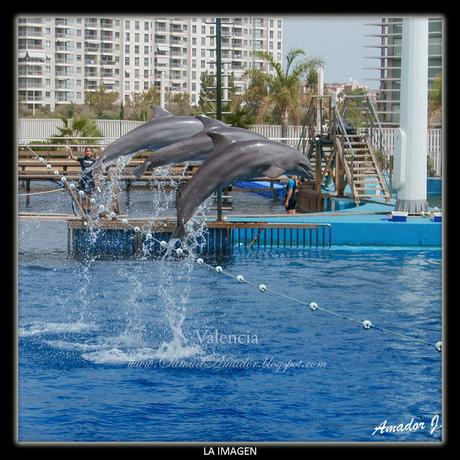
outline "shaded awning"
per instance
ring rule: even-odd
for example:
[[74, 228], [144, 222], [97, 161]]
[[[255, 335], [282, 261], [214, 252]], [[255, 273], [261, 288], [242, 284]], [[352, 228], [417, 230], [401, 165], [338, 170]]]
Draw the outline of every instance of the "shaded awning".
[[27, 51], [27, 56], [30, 58], [46, 60], [44, 59], [50, 59], [50, 56], [43, 52], [41, 52]]

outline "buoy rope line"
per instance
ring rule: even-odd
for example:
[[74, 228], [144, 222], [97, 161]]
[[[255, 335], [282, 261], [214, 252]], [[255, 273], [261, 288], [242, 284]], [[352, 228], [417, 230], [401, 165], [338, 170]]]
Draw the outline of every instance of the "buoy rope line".
[[65, 189], [62, 188], [58, 189], [45, 191], [37, 192], [21, 193], [17, 195], [19, 196], [25, 196], [36, 195], [52, 193], [60, 192], [64, 190]]
[[[309, 303], [290, 296], [283, 293], [267, 287], [265, 284], [258, 284], [248, 280], [242, 275], [235, 275], [226, 271], [219, 265], [216, 266], [206, 263], [200, 256], [194, 260], [199, 265], [204, 266], [214, 271], [228, 276], [236, 280], [241, 283], [245, 283], [258, 288], [260, 292], [269, 292], [273, 294], [303, 305], [307, 305], [312, 311], [318, 310], [343, 319], [359, 324], [366, 330], [373, 328], [382, 332], [424, 344], [435, 348], [438, 352], [442, 352], [442, 342], [440, 341], [434, 344], [419, 338], [414, 337], [387, 329], [374, 324], [369, 320], [362, 321], [333, 311], [320, 306], [314, 302]], [[146, 240], [152, 240], [159, 243], [160, 247], [164, 249], [169, 245], [165, 240], [159, 240], [153, 236], [150, 232], [146, 232]], [[185, 254], [196, 257], [187, 250], [180, 247], [171, 249], [177, 254], [175, 255], [181, 256]], [[142, 231], [138, 226], [131, 225], [125, 217], [121, 222], [131, 228], [136, 232]]]

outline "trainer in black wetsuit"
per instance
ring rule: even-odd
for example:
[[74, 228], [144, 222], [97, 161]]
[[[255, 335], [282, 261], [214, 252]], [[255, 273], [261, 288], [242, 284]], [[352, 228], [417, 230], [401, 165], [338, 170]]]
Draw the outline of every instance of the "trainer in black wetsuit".
[[297, 205], [297, 182], [295, 178], [291, 176], [288, 181], [286, 192], [285, 203], [285, 208], [288, 214], [295, 214]]
[[95, 183], [92, 170], [88, 169], [97, 161], [94, 157], [94, 153], [90, 147], [85, 147], [85, 152], [83, 157], [75, 157], [70, 147], [67, 146], [70, 158], [79, 162], [82, 170], [82, 173], [77, 185], [78, 189], [84, 192], [84, 194], [82, 197], [82, 206], [86, 213], [89, 213], [91, 204], [91, 194], [95, 187]]
[[80, 163], [82, 171], [81, 177], [78, 183], [78, 189], [82, 190], [86, 193], [90, 193], [95, 189], [95, 184], [92, 170], [88, 170], [96, 161], [95, 159], [90, 157], [85, 156], [83, 157], [77, 157], [77, 161]]

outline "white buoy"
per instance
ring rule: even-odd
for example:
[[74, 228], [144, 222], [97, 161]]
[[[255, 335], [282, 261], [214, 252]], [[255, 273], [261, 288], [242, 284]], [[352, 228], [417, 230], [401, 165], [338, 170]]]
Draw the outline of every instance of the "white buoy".
[[91, 198], [90, 202], [93, 204], [97, 203], [96, 202], [95, 198]]
[[258, 287], [261, 292], [264, 292], [267, 288], [268, 287], [264, 284], [260, 284]]
[[160, 242], [160, 246], [163, 248], [165, 248], [167, 246], [167, 242], [163, 240]]
[[318, 306], [317, 303], [313, 302], [312, 301], [309, 305], [309, 308], [313, 311], [317, 310]]
[[114, 213], [113, 210], [110, 214], [110, 217], [113, 219], [117, 218], [116, 217], [115, 211]]
[[435, 345], [436, 350], [439, 352], [443, 351], [442, 350], [442, 342], [440, 341], [438, 341]]
[[75, 184], [74, 183], [70, 183], [69, 186], [70, 189], [74, 189], [75, 188]]
[[216, 272], [221, 273], [222, 273], [223, 270], [221, 266], [216, 266], [215, 268]]
[[128, 220], [125, 218], [123, 219], [122, 220], [123, 225], [124, 224], [128, 224]]
[[38, 160], [38, 161], [43, 162], [45, 161], [43, 157], [39, 157]]
[[67, 180], [65, 176], [63, 176], [62, 175], [61, 180], [63, 183], [67, 182]]
[[151, 233], [147, 233], [145, 236], [145, 239], [148, 240], [152, 239], [152, 235]]
[[52, 165], [50, 164], [48, 164], [46, 165], [47, 169], [51, 169], [52, 167]]
[[363, 328], [366, 329], [370, 329], [372, 326], [372, 324], [370, 320], [364, 320], [362, 323]]
[[105, 210], [105, 206], [101, 204], [99, 207], [99, 211], [102, 212], [106, 211]]
[[236, 277], [239, 282], [243, 282], [245, 280], [244, 277], [245, 276], [239, 275]]
[[54, 175], [59, 175], [59, 171], [57, 170], [55, 170], [54, 173]]
[[84, 191], [81, 190], [78, 192], [80, 196], [83, 196], [84, 195]]
[[140, 228], [137, 226], [135, 226], [134, 229], [135, 232], [140, 232]]
[[200, 265], [204, 263], [203, 259], [201, 258], [197, 258], [196, 260], [197, 264], [201, 264]]
[[181, 248], [177, 248], [176, 250], [176, 254], [178, 255], [182, 255], [183, 254], [183, 250]]

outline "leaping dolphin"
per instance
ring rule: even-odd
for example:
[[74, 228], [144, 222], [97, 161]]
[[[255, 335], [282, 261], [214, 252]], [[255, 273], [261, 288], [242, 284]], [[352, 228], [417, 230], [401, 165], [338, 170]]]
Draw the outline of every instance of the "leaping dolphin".
[[107, 146], [93, 168], [114, 160], [121, 156], [128, 155], [142, 150], [151, 149], [158, 149], [190, 137], [203, 130], [203, 123], [197, 118], [190, 116], [176, 116], [158, 106], [151, 106], [154, 112], [154, 116], [151, 120], [132, 130]]
[[182, 238], [185, 233], [185, 225], [201, 203], [220, 187], [224, 188], [237, 179], [248, 179], [264, 175], [268, 177], [275, 178], [284, 173], [297, 175], [313, 179], [312, 167], [307, 157], [297, 150], [279, 142], [261, 139], [254, 139], [235, 142], [222, 133], [211, 131], [207, 134], [215, 144], [215, 152], [201, 166], [183, 190], [177, 204], [177, 226], [170, 238]]
[[225, 135], [233, 141], [247, 140], [256, 138], [263, 139], [267, 139], [266, 137], [246, 129], [233, 127], [216, 120], [203, 116], [195, 116], [204, 124], [204, 130], [194, 135], [187, 139], [175, 143], [158, 150], [147, 158], [144, 163], [135, 168], [132, 172], [137, 180], [146, 170], [172, 163], [181, 163], [187, 161], [197, 161], [206, 160], [210, 154], [214, 151], [214, 141], [206, 134], [212, 131], [221, 133]]

